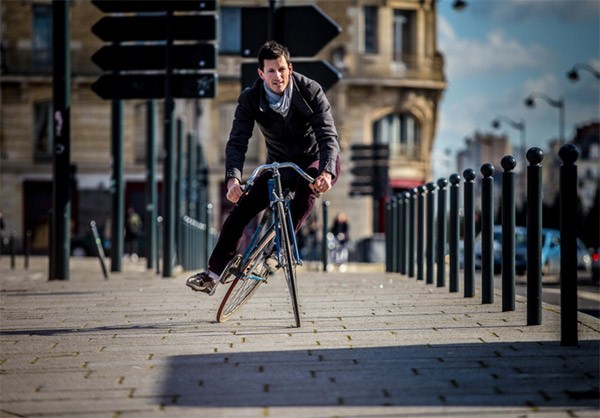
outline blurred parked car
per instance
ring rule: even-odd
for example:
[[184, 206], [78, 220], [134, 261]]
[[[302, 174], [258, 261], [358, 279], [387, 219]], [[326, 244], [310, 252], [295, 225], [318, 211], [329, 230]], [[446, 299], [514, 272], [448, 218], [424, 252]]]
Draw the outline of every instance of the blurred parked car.
[[[498, 274], [501, 272], [502, 254], [502, 225], [495, 225], [493, 229], [493, 248], [494, 270], [494, 274]], [[517, 226], [515, 229], [515, 248], [518, 246], [526, 246], [527, 237], [526, 228]], [[475, 248], [475, 266], [480, 271], [482, 263], [482, 252], [481, 235], [480, 233], [476, 239]]]
[[[560, 231], [555, 229], [543, 228], [542, 233], [541, 258], [542, 274], [547, 275], [560, 274]], [[517, 274], [524, 274], [527, 268], [527, 239], [515, 246], [515, 267]], [[578, 270], [589, 272], [591, 268], [592, 261], [588, 250], [580, 239], [577, 239], [577, 266]]]

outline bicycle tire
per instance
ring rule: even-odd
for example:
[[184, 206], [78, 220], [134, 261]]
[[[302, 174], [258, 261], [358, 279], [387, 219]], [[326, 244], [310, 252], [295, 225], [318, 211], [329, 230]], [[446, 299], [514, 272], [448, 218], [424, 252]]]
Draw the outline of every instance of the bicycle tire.
[[292, 242], [290, 233], [294, 233], [294, 231], [289, 231], [289, 226], [287, 222], [288, 217], [285, 211], [283, 202], [278, 202], [277, 205], [278, 216], [280, 220], [282, 255], [282, 269], [287, 283], [295, 319], [296, 327], [300, 327], [301, 325], [299, 308], [297, 295], [296, 272], [296, 263], [294, 255], [294, 247]]
[[[265, 280], [261, 280], [248, 278], [244, 279], [240, 277], [240, 272], [244, 275], [252, 275], [260, 277], [267, 277], [266, 269], [263, 264], [264, 254], [274, 242], [275, 234], [273, 227], [271, 227], [257, 244], [250, 254], [245, 265], [241, 268], [232, 282], [222, 300], [217, 312], [217, 322], [224, 322], [230, 319], [251, 297]], [[224, 278], [233, 274], [231, 269], [239, 267], [231, 264], [226, 268]], [[237, 258], [239, 264], [241, 257]]]

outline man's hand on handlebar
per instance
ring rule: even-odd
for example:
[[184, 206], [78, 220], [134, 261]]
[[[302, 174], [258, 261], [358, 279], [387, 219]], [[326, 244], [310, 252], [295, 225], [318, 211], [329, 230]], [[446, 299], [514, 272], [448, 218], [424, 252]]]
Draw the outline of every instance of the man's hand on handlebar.
[[309, 186], [318, 193], [324, 193], [332, 188], [332, 174], [326, 171], [324, 171], [316, 177], [314, 183]]
[[240, 199], [244, 192], [238, 179], [234, 178], [230, 178], [227, 182], [227, 192], [226, 196], [229, 201], [235, 204]]

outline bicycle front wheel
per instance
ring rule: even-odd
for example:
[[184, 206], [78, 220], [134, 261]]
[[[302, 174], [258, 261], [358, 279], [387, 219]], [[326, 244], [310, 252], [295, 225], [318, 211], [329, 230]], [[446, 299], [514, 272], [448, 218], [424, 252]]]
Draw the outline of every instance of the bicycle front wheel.
[[272, 227], [257, 244], [248, 257], [247, 261], [243, 266], [239, 263], [232, 263], [225, 269], [225, 276], [230, 276], [235, 277], [231, 283], [221, 303], [217, 312], [217, 322], [224, 322], [231, 318], [251, 297], [265, 280], [268, 274], [263, 262], [265, 252], [268, 252], [273, 246], [275, 236], [275, 232]]
[[293, 242], [290, 234], [294, 234], [294, 231], [287, 222], [288, 217], [285, 211], [283, 202], [278, 202], [277, 206], [278, 216], [280, 224], [282, 255], [281, 266], [286, 279], [290, 295], [294, 315], [295, 319], [296, 327], [300, 327], [301, 325], [299, 308], [297, 296], [296, 273], [296, 262]]

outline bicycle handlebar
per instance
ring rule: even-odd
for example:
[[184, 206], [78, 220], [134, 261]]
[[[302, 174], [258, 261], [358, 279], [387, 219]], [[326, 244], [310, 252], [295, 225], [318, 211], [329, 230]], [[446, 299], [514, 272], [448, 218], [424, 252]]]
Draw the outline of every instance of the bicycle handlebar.
[[247, 190], [252, 186], [256, 178], [261, 174], [266, 171], [277, 171], [284, 168], [290, 168], [294, 169], [297, 173], [310, 183], [314, 183], [315, 179], [302, 170], [299, 166], [292, 162], [278, 163], [274, 163], [261, 165], [254, 169], [254, 170], [248, 179], [246, 180], [244, 189]]

